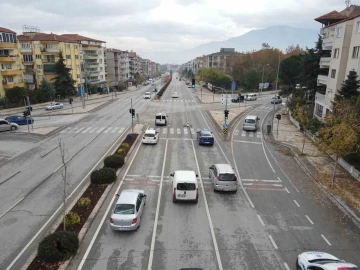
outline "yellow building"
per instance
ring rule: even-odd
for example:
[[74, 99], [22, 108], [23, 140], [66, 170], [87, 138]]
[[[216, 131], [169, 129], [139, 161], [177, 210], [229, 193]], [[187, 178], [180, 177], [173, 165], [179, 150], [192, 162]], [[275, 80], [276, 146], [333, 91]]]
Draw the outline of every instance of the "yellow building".
[[55, 63], [58, 62], [60, 50], [62, 53], [67, 67], [71, 69], [71, 74], [76, 83], [75, 84], [76, 89], [80, 83], [80, 76], [81, 72], [80, 59], [79, 55], [80, 51], [79, 45], [75, 42], [55, 34], [48, 34], [33, 32], [24, 32], [23, 35], [18, 35], [18, 39], [20, 44], [20, 51], [22, 55], [22, 60], [24, 67], [24, 78], [27, 89], [32, 90], [39, 86], [44, 77], [51, 82], [52, 79], [56, 76], [54, 72]]
[[24, 87], [22, 70], [23, 68], [18, 47], [19, 45], [17, 41], [16, 33], [8, 29], [0, 27], [0, 98], [5, 97], [6, 90], [16, 86], [20, 87]]

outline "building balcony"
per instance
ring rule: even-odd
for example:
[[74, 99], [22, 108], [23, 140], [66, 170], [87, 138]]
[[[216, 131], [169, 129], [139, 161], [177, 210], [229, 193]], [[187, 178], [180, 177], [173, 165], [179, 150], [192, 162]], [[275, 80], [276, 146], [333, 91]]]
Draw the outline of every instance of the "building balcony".
[[89, 71], [85, 70], [84, 73], [87, 74], [98, 74], [101, 72], [97, 71]]
[[10, 89], [14, 87], [24, 87], [24, 85], [23, 80], [16, 80], [18, 81], [10, 82], [3, 81], [3, 85], [4, 89]]
[[47, 48], [41, 48], [41, 52], [44, 53], [58, 53], [60, 52], [60, 48], [58, 47], [51, 47]]
[[27, 66], [24, 71], [25, 74], [34, 74], [35, 72], [34, 68], [32, 67]]
[[86, 48], [83, 44], [83, 51], [89, 50], [93, 51], [96, 50], [96, 52], [99, 48], [100, 47], [92, 46], [86, 46]]
[[98, 59], [99, 55], [98, 57], [98, 54], [83, 54], [83, 58], [86, 59]]
[[10, 43], [4, 42], [0, 42], [0, 48], [3, 49], [16, 49], [17, 47], [17, 43]]
[[34, 61], [32, 60], [33, 61], [25, 60], [27, 61], [22, 60], [23, 65], [34, 65]]
[[326, 75], [318, 75], [318, 79], [317, 80], [318, 84], [322, 84], [327, 85], [328, 81], [328, 76]]
[[14, 62], [18, 59], [17, 58], [16, 56], [10, 56], [10, 55], [8, 56], [0, 55], [0, 62]]
[[95, 68], [99, 67], [99, 63], [93, 63], [89, 62], [91, 63], [84, 63], [84, 66], [90, 68]]
[[315, 102], [325, 104], [325, 95], [319, 92], [316, 92], [315, 98]]
[[31, 53], [32, 52], [32, 48], [31, 47], [29, 48], [22, 48], [21, 46], [20, 51], [22, 53]]
[[92, 83], [96, 83], [100, 82], [100, 79], [87, 79], [87, 82]]
[[6, 70], [1, 70], [1, 74], [4, 76], [11, 76], [18, 75], [22, 74], [22, 71], [17, 69], [10, 69], [8, 70], [4, 69]]
[[320, 61], [319, 65], [320, 63], [320, 68], [324, 68], [325, 66], [325, 68], [330, 66], [331, 58], [332, 57], [321, 57]]
[[44, 74], [51, 73], [55, 73], [55, 64], [44, 64]]

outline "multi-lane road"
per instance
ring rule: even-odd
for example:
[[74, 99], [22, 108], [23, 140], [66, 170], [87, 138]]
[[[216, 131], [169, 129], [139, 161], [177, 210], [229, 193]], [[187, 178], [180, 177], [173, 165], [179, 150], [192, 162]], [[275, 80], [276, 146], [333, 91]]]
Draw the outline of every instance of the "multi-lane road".
[[[123, 100], [118, 100], [60, 131], [32, 150], [2, 166], [0, 180], [0, 213], [7, 213], [0, 218], [1, 260], [0, 268], [5, 270], [61, 204], [61, 185], [60, 160], [57, 145], [59, 137], [64, 141], [68, 150], [72, 172], [72, 190], [76, 187], [116, 140], [126, 129], [131, 120], [128, 108], [130, 94], [135, 102], [134, 106], [140, 114], [140, 121], [151, 128], [158, 129], [160, 138], [157, 145], [145, 145], [139, 144], [119, 177], [119, 182], [104, 203], [84, 240], [79, 252], [70, 265], [70, 269], [179, 269], [185, 267], [199, 267], [206, 269], [294, 269], [296, 258], [299, 253], [310, 250], [326, 251], [347, 261], [360, 264], [360, 231], [307, 177], [290, 157], [282, 155], [278, 147], [266, 142], [263, 128], [255, 132], [242, 132], [242, 118], [236, 126], [230, 140], [224, 141], [214, 132], [216, 142], [213, 147], [198, 146], [195, 131], [204, 128], [214, 130], [212, 123], [203, 110], [203, 105], [198, 103], [192, 92], [183, 81], [178, 81], [175, 74], [171, 83], [160, 102], [142, 100], [143, 90], [127, 94]], [[108, 223], [115, 193], [128, 188], [142, 188], [148, 196], [140, 227], [137, 231], [122, 233], [112, 231]], [[197, 171], [199, 178], [199, 203], [173, 203], [170, 173], [181, 169]], [[210, 183], [208, 169], [214, 163], [230, 163], [239, 178], [239, 191], [235, 193], [215, 193]], [[273, 105], [264, 98], [264, 104], [251, 109], [251, 114], [259, 115], [261, 124], [267, 123]], [[169, 115], [168, 127], [154, 127], [154, 115], [161, 110]], [[18, 269], [26, 253], [14, 263], [12, 269]], [[172, 99], [171, 94], [176, 91], [179, 95], [179, 99]]]

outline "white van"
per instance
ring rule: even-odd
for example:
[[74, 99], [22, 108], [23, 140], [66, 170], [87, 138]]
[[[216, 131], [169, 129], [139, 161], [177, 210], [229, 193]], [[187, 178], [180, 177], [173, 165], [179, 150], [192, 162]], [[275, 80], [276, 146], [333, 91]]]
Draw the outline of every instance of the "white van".
[[245, 100], [250, 101], [257, 100], [257, 95], [255, 94], [246, 94], [245, 96]]
[[193, 171], [186, 171], [179, 170], [169, 175], [174, 179], [172, 179], [173, 195], [173, 202], [175, 203], [178, 201], [194, 201], [196, 204], [198, 201], [198, 186], [197, 179], [198, 175]]
[[243, 126], [243, 130], [246, 131], [257, 131], [257, 130], [259, 126], [259, 122], [260, 118], [254, 115], [247, 115], [244, 121]]
[[155, 117], [155, 123], [156, 127], [158, 125], [165, 125], [166, 127], [167, 123], [167, 117], [165, 112], [160, 112], [162, 113], [157, 113]]

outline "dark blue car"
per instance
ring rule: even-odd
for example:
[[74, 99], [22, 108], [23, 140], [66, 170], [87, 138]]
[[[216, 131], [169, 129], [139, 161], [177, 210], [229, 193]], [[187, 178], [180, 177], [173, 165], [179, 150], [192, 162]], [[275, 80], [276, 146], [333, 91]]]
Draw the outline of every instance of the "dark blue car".
[[9, 122], [15, 123], [19, 125], [27, 125], [27, 123], [30, 124], [34, 123], [34, 119], [33, 118], [28, 116], [28, 117], [25, 118], [25, 117], [18, 115], [15, 115], [7, 117], [4, 119], [7, 120]]
[[211, 131], [207, 130], [199, 130], [197, 133], [197, 138], [199, 145], [205, 144], [206, 145], [214, 145], [214, 140], [213, 133]]

